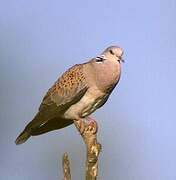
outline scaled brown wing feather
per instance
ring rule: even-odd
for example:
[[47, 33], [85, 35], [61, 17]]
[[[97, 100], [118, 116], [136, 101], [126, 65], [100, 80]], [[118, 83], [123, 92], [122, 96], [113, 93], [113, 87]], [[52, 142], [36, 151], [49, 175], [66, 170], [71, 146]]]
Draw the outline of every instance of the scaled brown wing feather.
[[42, 103], [39, 109], [40, 111], [43, 107], [43, 106], [52, 104], [53, 102], [57, 104], [57, 106], [65, 105], [67, 103], [73, 100], [78, 93], [79, 95], [79, 92], [86, 88], [87, 90], [87, 86], [83, 72], [83, 65], [79, 64], [75, 65], [66, 71], [55, 83], [48, 91], [44, 98], [43, 99]]
[[79, 101], [83, 96], [87, 90], [88, 89], [82, 69], [82, 65], [76, 65], [66, 71], [55, 83], [49, 90], [43, 99], [43, 100], [39, 108], [39, 112], [31, 123], [33, 129], [41, 127], [49, 121], [57, 117], [58, 117], [73, 104]]

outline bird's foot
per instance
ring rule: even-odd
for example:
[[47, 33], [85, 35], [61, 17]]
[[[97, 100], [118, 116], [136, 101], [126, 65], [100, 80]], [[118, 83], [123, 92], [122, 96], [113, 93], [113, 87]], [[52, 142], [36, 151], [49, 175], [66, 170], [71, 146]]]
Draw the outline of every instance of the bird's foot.
[[96, 134], [98, 130], [98, 126], [97, 122], [93, 119], [89, 117], [85, 117], [87, 118], [76, 120], [75, 122], [76, 126], [78, 129], [81, 135], [83, 135], [85, 132], [88, 133]]
[[98, 130], [98, 125], [96, 121], [92, 118], [88, 117], [84, 118], [86, 119], [86, 124], [85, 131], [87, 131], [88, 133], [88, 131], [92, 133], [92, 134], [96, 134]]

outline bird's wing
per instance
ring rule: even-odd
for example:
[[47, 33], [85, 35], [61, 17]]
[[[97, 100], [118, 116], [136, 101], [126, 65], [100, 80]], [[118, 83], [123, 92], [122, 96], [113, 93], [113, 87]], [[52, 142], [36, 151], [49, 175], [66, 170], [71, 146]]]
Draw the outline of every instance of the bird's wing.
[[88, 88], [83, 72], [83, 65], [79, 64], [72, 67], [65, 72], [55, 83], [48, 91], [46, 95], [45, 95], [41, 104], [39, 108], [39, 111], [32, 123], [34, 128], [37, 127], [44, 125], [47, 121], [56, 117], [63, 113], [66, 110], [73, 104], [74, 104], [80, 100], [86, 92]]
[[78, 98], [80, 95], [84, 94], [88, 87], [83, 73], [83, 66], [82, 64], [79, 64], [75, 65], [66, 71], [54, 84], [48, 91], [43, 100], [39, 108], [39, 110], [45, 109], [46, 108], [54, 103], [55, 104], [59, 107], [62, 106], [66, 105], [66, 104], [71, 102]]

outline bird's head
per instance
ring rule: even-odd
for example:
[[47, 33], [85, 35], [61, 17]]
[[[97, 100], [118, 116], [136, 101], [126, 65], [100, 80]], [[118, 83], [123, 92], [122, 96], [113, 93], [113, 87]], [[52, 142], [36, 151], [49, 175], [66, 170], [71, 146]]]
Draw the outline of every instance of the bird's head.
[[102, 62], [106, 60], [115, 61], [113, 62], [117, 61], [116, 62], [118, 61], [120, 64], [120, 62], [124, 62], [123, 58], [122, 60], [123, 52], [123, 51], [120, 47], [116, 46], [112, 46], [108, 47], [108, 48], [104, 50], [102, 54], [96, 57], [97, 62]]

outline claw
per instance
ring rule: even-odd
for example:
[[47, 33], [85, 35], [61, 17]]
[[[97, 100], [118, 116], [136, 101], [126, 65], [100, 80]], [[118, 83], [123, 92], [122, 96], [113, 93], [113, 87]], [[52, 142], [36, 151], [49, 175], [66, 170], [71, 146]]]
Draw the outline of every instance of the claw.
[[89, 117], [84, 118], [86, 119], [81, 119], [77, 120], [74, 122], [79, 130], [80, 134], [83, 135], [85, 131], [93, 134], [96, 134], [98, 130], [98, 126], [97, 122], [93, 119]]

